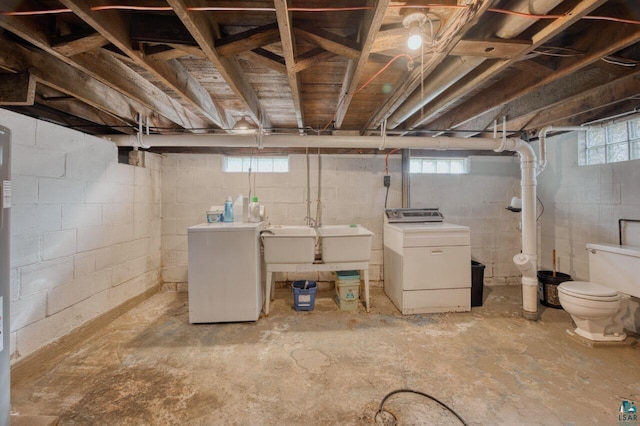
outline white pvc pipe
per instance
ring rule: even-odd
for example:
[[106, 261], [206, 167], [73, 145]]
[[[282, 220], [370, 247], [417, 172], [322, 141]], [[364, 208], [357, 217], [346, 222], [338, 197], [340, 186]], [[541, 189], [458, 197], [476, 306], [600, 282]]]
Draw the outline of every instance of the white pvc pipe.
[[547, 161], [546, 158], [546, 138], [548, 133], [552, 131], [587, 131], [591, 127], [577, 126], [547, 126], [540, 131], [539, 136], [539, 158], [536, 173], [538, 175], [545, 169]]
[[[493, 139], [489, 138], [410, 137], [387, 136], [385, 146], [391, 148], [431, 149], [442, 150], [493, 150], [498, 152], [503, 150], [514, 151], [519, 154], [521, 167], [522, 223], [522, 253], [528, 266], [523, 269], [522, 285], [523, 301], [523, 316], [528, 319], [538, 320], [537, 299], [537, 282], [536, 199], [536, 156], [530, 145], [520, 139], [508, 138]], [[263, 135], [262, 140], [263, 147], [338, 148], [378, 148], [380, 144], [380, 136], [310, 136], [288, 135]], [[147, 138], [148, 144], [157, 147], [167, 146], [174, 147], [256, 147], [256, 135], [183, 135], [179, 136], [163, 135], [152, 135]], [[135, 136], [125, 135], [108, 137], [120, 146], [136, 146]], [[513, 259], [520, 268], [520, 260]]]

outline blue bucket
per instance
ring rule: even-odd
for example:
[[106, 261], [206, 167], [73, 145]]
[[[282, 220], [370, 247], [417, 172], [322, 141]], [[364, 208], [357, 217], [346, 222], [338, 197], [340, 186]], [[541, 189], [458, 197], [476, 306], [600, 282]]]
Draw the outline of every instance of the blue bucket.
[[296, 311], [310, 311], [314, 309], [317, 284], [315, 281], [305, 280], [293, 281], [292, 287], [294, 298], [294, 307]]

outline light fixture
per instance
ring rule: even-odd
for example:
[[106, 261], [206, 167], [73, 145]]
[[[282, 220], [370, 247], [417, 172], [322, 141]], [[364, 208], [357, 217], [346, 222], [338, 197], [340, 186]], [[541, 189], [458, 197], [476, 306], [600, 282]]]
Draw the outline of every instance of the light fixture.
[[414, 12], [407, 15], [403, 20], [403, 25], [409, 29], [409, 36], [407, 42], [409, 49], [416, 50], [422, 46], [423, 40], [422, 34], [424, 26], [427, 20], [427, 16], [422, 12]]
[[233, 134], [234, 133], [241, 134], [250, 134], [255, 133], [256, 130], [252, 122], [251, 122], [244, 117], [243, 116], [240, 120], [236, 121], [232, 129]]

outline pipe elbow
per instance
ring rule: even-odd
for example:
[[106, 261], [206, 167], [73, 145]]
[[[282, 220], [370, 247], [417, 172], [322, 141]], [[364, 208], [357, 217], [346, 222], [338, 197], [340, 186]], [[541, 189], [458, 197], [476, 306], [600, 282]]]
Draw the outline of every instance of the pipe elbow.
[[529, 255], [523, 253], [519, 253], [513, 257], [513, 261], [523, 275], [523, 278], [534, 279], [537, 277], [536, 264], [537, 259], [535, 259], [535, 256]]

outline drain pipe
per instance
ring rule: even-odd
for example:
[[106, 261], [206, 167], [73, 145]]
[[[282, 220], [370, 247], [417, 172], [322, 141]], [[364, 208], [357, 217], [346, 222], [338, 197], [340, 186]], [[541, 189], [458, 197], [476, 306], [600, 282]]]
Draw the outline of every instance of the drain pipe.
[[[523, 317], [530, 320], [538, 320], [537, 298], [537, 279], [536, 202], [536, 155], [530, 145], [521, 139], [503, 137], [499, 139], [485, 138], [414, 137], [387, 136], [385, 142], [386, 148], [403, 148], [449, 150], [475, 150], [514, 151], [519, 154], [521, 167], [522, 209], [522, 253], [513, 260], [522, 272]], [[379, 148], [380, 140], [379, 136], [319, 136], [273, 135], [264, 136], [263, 144], [265, 147], [316, 148]], [[255, 147], [255, 140], [254, 136], [232, 135], [197, 135], [183, 135], [178, 138], [172, 135], [152, 135], [148, 137], [147, 143], [154, 146], [207, 147]], [[135, 136], [125, 135], [112, 136], [108, 137], [120, 146], [135, 146]]]
[[536, 170], [536, 175], [538, 175], [545, 169], [547, 161], [546, 158], [546, 138], [548, 133], [552, 131], [587, 131], [591, 127], [579, 126], [548, 126], [539, 131], [539, 157], [538, 164]]

